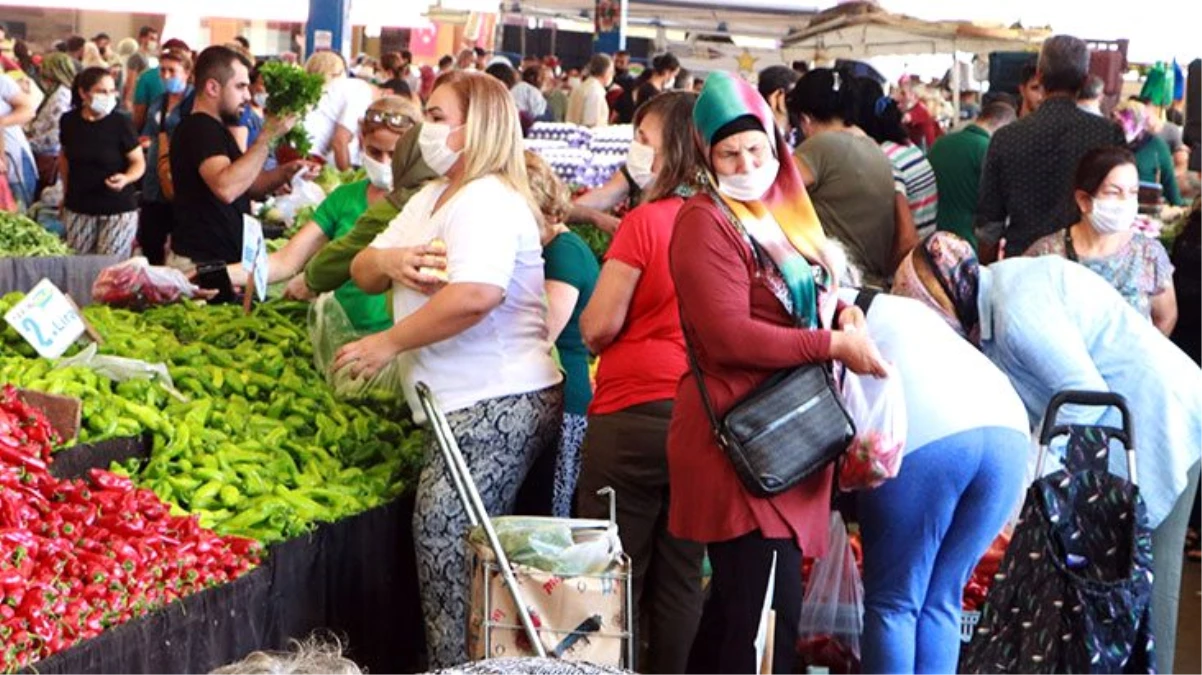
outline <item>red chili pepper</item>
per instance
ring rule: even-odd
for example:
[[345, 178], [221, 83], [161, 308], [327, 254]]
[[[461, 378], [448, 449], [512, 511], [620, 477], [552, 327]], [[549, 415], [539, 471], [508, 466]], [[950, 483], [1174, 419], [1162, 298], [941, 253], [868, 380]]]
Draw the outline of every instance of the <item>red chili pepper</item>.
[[104, 490], [113, 490], [121, 492], [129, 492], [133, 490], [133, 482], [127, 477], [118, 475], [101, 469], [93, 468], [89, 473], [93, 485]]

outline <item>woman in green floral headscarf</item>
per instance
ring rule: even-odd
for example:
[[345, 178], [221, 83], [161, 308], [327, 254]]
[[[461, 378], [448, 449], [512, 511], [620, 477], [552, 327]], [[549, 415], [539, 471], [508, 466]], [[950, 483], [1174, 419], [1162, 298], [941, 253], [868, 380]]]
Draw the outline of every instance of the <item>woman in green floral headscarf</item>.
[[46, 87], [47, 93], [31, 126], [30, 145], [34, 154], [39, 176], [39, 188], [57, 181], [57, 161], [61, 148], [59, 136], [59, 122], [62, 115], [70, 109], [72, 84], [76, 74], [76, 68], [73, 59], [65, 53], [56, 52], [46, 56], [41, 67], [42, 79]]

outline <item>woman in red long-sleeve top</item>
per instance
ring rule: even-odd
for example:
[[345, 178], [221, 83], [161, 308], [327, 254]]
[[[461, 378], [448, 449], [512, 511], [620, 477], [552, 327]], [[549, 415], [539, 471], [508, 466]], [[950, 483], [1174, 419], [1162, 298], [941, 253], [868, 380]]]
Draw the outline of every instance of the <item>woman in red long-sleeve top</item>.
[[[684, 331], [706, 381], [714, 411], [719, 418], [774, 372], [808, 363], [841, 360], [853, 371], [884, 375], [884, 365], [866, 333], [860, 309], [836, 305], [838, 324], [848, 330], [819, 330], [819, 306], [834, 306], [833, 298], [820, 298], [812, 264], [827, 268], [827, 244], [799, 176], [763, 99], [746, 82], [718, 73], [710, 76], [694, 110], [694, 120], [703, 141], [703, 154], [716, 189], [689, 199], [678, 215], [670, 247], [671, 272], [677, 290]], [[690, 672], [753, 673], [756, 667], [753, 644], [774, 552], [777, 558], [774, 606], [777, 612], [774, 672], [792, 672], [801, 600], [801, 551], [817, 557], [825, 552], [830, 510], [831, 468], [822, 471], [789, 490], [771, 498], [756, 498], [743, 487], [725, 453], [718, 447], [694, 377], [686, 373], [678, 388], [668, 439], [670, 493], [669, 530], [674, 536], [706, 543], [713, 568], [711, 592], [691, 657]]]

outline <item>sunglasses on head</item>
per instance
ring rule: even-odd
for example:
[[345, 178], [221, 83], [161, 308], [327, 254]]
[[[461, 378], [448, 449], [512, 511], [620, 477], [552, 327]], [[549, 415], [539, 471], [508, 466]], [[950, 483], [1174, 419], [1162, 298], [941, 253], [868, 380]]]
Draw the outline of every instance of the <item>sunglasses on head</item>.
[[397, 112], [375, 111], [369, 110], [365, 115], [365, 122], [372, 124], [381, 124], [393, 128], [401, 130], [407, 129], [413, 125], [414, 121], [406, 114]]

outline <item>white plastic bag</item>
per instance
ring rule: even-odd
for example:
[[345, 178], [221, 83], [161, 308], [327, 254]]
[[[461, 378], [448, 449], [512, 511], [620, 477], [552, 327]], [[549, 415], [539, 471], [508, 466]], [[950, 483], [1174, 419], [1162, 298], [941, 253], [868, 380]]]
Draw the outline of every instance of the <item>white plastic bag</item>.
[[172, 303], [182, 298], [190, 298], [205, 294], [180, 271], [173, 268], [152, 266], [145, 257], [138, 256], [100, 271], [92, 287], [92, 297], [95, 302], [117, 307], [141, 308]]
[[308, 317], [308, 328], [313, 347], [315, 365], [340, 398], [348, 400], [365, 398], [375, 392], [395, 397], [401, 395], [403, 383], [400, 358], [395, 358], [375, 375], [367, 377], [354, 377], [344, 370], [335, 370], [334, 363], [338, 350], [343, 346], [367, 336], [371, 333], [356, 329], [332, 292], [321, 294], [310, 306]]
[[[511, 563], [524, 565], [543, 571], [565, 576], [600, 574], [608, 571], [620, 562], [623, 551], [616, 526], [602, 521], [590, 521], [554, 518], [521, 516], [504, 516], [491, 519], [499, 541]], [[480, 526], [469, 532], [469, 542], [480, 545], [487, 545], [487, 538]]]
[[841, 388], [842, 399], [855, 424], [856, 433], [840, 464], [839, 481], [840, 488], [846, 491], [870, 489], [877, 487], [898, 474], [904, 453], [907, 430], [907, 419], [904, 389], [900, 374], [890, 366], [887, 378], [857, 375], [849, 370], [845, 373]]
[[156, 381], [166, 390], [180, 400], [187, 400], [175, 388], [167, 367], [164, 363], [150, 363], [135, 359], [99, 354], [96, 343], [92, 343], [74, 356], [60, 359], [53, 366], [52, 370], [80, 367], [88, 368], [115, 382], [120, 382], [137, 379]]
[[863, 628], [863, 589], [853, 550], [850, 544], [845, 525], [839, 511], [832, 511], [829, 525], [829, 542], [827, 555], [815, 561], [807, 578], [798, 628], [799, 652], [804, 662], [801, 666], [818, 665], [829, 667], [830, 672], [859, 672], [858, 668], [849, 669], [831, 661], [845, 661], [849, 653], [853, 656], [857, 667], [861, 651], [859, 643]]
[[297, 213], [302, 209], [308, 206], [318, 206], [326, 197], [326, 193], [317, 183], [304, 179], [305, 172], [299, 172], [291, 179], [291, 192], [274, 200], [273, 208], [278, 210], [283, 222], [290, 226], [294, 223]]

